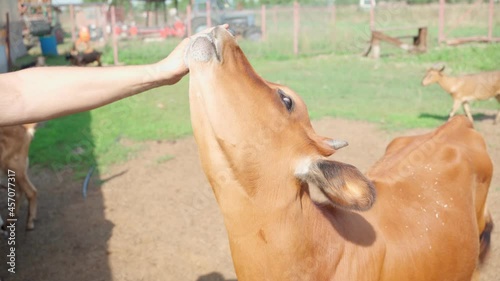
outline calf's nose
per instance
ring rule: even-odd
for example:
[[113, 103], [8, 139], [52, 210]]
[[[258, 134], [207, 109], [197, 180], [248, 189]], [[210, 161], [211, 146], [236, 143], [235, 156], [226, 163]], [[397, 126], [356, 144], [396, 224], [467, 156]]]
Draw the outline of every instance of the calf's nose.
[[192, 60], [200, 62], [206, 62], [210, 60], [213, 56], [215, 54], [215, 50], [211, 36], [203, 34], [193, 39], [189, 51], [189, 56]]

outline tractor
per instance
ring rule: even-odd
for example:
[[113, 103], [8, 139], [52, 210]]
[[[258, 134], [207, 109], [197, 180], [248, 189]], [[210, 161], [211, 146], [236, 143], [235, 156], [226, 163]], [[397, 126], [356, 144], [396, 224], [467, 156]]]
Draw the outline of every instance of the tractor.
[[[225, 23], [229, 24], [229, 28], [234, 32], [236, 36], [242, 36], [247, 39], [254, 41], [260, 40], [262, 35], [260, 27], [255, 25], [255, 15], [251, 10], [235, 9], [232, 0], [210, 0], [210, 13], [212, 26]], [[193, 8], [192, 7], [191, 27], [194, 34], [207, 28], [207, 0], [192, 0]]]

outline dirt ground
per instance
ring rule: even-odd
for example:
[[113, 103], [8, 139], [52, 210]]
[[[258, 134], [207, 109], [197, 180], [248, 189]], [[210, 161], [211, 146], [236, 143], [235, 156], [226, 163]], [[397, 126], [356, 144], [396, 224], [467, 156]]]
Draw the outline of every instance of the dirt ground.
[[[16, 274], [6, 272], [6, 245], [2, 242], [0, 248], [0, 280], [41, 281], [147, 281], [168, 280], [214, 281], [235, 280], [226, 234], [221, 216], [210, 188], [199, 165], [197, 148], [192, 136], [173, 142], [149, 142], [144, 150], [126, 163], [114, 166], [105, 174], [94, 176], [104, 181], [100, 187], [95, 178], [89, 187], [88, 197], [84, 199], [81, 192], [82, 181], [76, 181], [70, 171], [56, 175], [44, 170], [31, 170], [32, 180], [39, 189], [39, 210], [36, 230], [29, 232], [24, 231], [27, 204], [23, 204], [23, 217], [18, 223], [16, 238]], [[379, 129], [374, 124], [326, 118], [312, 123], [319, 134], [348, 140], [351, 145], [335, 155], [335, 159], [353, 164], [365, 171], [383, 154], [385, 147], [395, 135], [406, 135], [429, 131], [425, 130], [414, 130], [410, 132], [388, 133]], [[491, 255], [483, 269], [481, 280], [497, 280], [500, 273], [500, 192], [500, 174], [497, 168], [489, 193], [489, 206], [498, 226], [494, 231]], [[476, 127], [484, 134], [495, 166], [500, 168], [500, 125], [495, 127], [489, 119], [476, 121]], [[0, 198], [6, 198], [5, 190], [1, 190]], [[3, 199], [0, 210], [5, 210]]]

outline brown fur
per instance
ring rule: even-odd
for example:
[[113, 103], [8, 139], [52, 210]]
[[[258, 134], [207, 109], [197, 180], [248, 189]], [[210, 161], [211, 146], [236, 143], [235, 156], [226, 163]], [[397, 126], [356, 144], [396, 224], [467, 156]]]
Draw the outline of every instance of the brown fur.
[[[27, 226], [25, 227], [29, 230], [34, 229], [34, 220], [36, 219], [37, 205], [37, 190], [28, 177], [28, 156], [30, 144], [33, 137], [34, 131], [36, 124], [27, 124], [23, 125], [0, 127], [0, 172], [7, 174], [9, 169], [10, 170], [15, 172], [15, 180], [14, 184], [16, 193], [15, 202], [15, 211], [16, 217], [19, 213], [23, 195], [27, 197], [29, 204]], [[6, 183], [3, 187], [7, 187]]]
[[335, 161], [318, 161], [311, 166], [308, 174], [301, 179], [315, 184], [326, 197], [334, 206], [353, 210], [364, 211], [369, 209], [375, 201], [376, 193], [375, 189], [372, 183], [361, 174], [358, 169], [351, 165]]

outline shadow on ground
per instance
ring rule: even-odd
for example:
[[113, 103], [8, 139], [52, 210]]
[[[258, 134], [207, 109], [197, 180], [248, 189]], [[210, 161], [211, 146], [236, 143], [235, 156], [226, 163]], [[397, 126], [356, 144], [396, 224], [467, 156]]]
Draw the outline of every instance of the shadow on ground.
[[[126, 162], [114, 165], [104, 174], [96, 175], [106, 182], [100, 188], [95, 183], [90, 185], [87, 198], [83, 199], [81, 192], [82, 180], [76, 180], [71, 171], [65, 171], [60, 174], [62, 181], [57, 180], [57, 174], [42, 169], [30, 171], [40, 191], [40, 212], [36, 231], [27, 233], [20, 227], [16, 238], [19, 243], [16, 250], [18, 271], [16, 275], [5, 274], [5, 244], [0, 245], [0, 278], [7, 277], [6, 281], [16, 280], [27, 281], [89, 281], [137, 281], [187, 281], [235, 281], [236, 277], [232, 263], [227, 235], [221, 213], [211, 188], [201, 168], [195, 139], [191, 136], [173, 142], [161, 141], [144, 142], [144, 149]], [[379, 130], [377, 125], [364, 122], [327, 118], [312, 123], [319, 135], [332, 136], [342, 132], [343, 138], [349, 139], [350, 147], [335, 155], [335, 160], [355, 165], [362, 171], [368, 170], [383, 154], [388, 143], [396, 136], [428, 132], [430, 129], [418, 129], [401, 132], [390, 132]], [[500, 226], [493, 229], [490, 255], [481, 271], [481, 281], [497, 281], [500, 273]], [[475, 127], [484, 135], [495, 167], [500, 166], [500, 130], [489, 121], [475, 122]], [[488, 199], [488, 206], [496, 223], [500, 215], [500, 174], [495, 170]], [[23, 205], [21, 226], [25, 223], [26, 205]], [[0, 190], [0, 199], [6, 194]], [[169, 161], [157, 161], [168, 157]], [[2, 200], [0, 210], [4, 207]]]
[[[38, 190], [38, 214], [34, 231], [25, 231], [28, 204], [25, 199], [21, 207], [20, 217], [16, 225], [15, 245], [8, 245], [6, 240], [0, 239], [0, 280], [8, 281], [47, 280], [55, 281], [82, 280], [113, 280], [108, 260], [107, 244], [112, 234], [113, 224], [105, 218], [103, 197], [97, 181], [91, 182], [86, 199], [82, 194], [83, 177], [74, 175], [76, 170], [87, 171], [90, 163], [96, 163], [94, 156], [94, 142], [91, 132], [91, 116], [88, 111], [77, 115], [78, 124], [70, 123], [76, 118], [71, 116], [50, 121], [38, 128], [33, 143], [37, 142], [39, 152], [52, 155], [65, 151], [69, 151], [64, 163], [47, 167], [47, 165], [34, 165], [29, 171], [31, 180]], [[15, 275], [7, 271], [7, 253], [11, 251], [10, 247], [15, 247]], [[5, 190], [0, 190], [0, 211], [5, 215], [7, 194]], [[51, 122], [66, 122], [68, 126], [52, 126]], [[99, 169], [95, 169], [93, 178], [100, 178]], [[46, 141], [49, 137], [55, 138], [54, 142]], [[79, 142], [72, 142], [67, 139], [75, 139]]]
[[[448, 115], [439, 115], [427, 113], [421, 113], [418, 118], [429, 119], [434, 119], [443, 121], [447, 121], [448, 119]], [[490, 120], [494, 121], [496, 116], [495, 114], [490, 114], [476, 113], [478, 114], [473, 114], [473, 119], [476, 121]]]
[[225, 279], [225, 278], [221, 273], [215, 272], [213, 272], [208, 274], [200, 276], [196, 281], [238, 281], [235, 279]]

